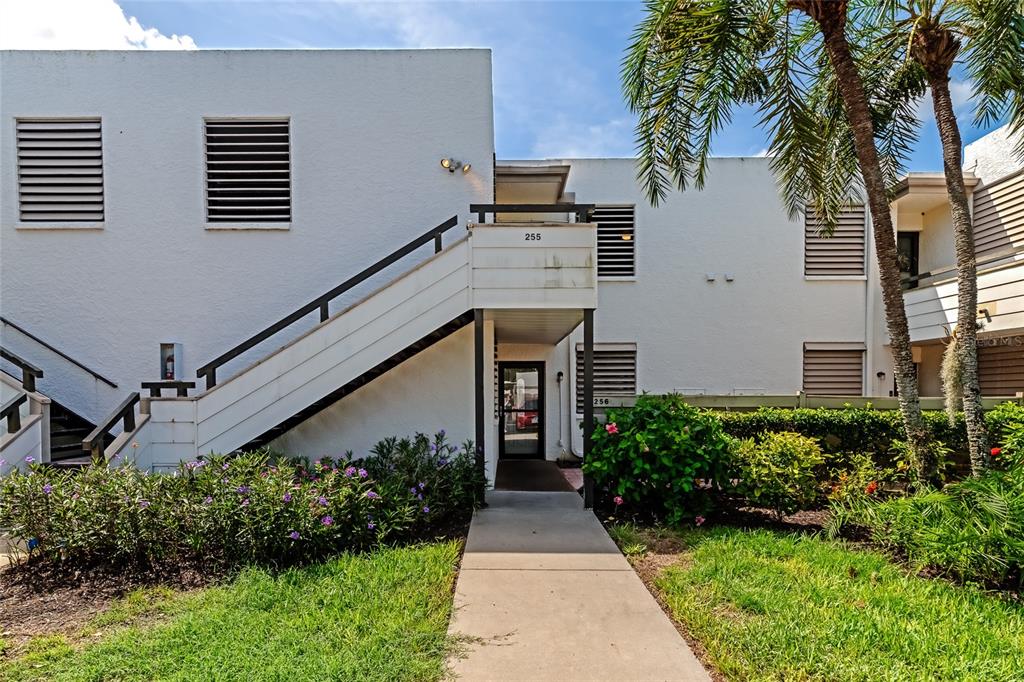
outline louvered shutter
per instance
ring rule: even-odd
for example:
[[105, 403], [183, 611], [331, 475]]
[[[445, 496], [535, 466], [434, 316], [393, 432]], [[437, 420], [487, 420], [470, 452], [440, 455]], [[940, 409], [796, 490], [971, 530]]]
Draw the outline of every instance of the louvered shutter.
[[[635, 344], [601, 344], [594, 347], [594, 396], [635, 396], [637, 392], [636, 365], [637, 352]], [[583, 413], [583, 367], [584, 357], [582, 344], [577, 344], [576, 351], [576, 412]]]
[[290, 166], [290, 137], [288, 120], [209, 120], [205, 121], [207, 195], [207, 221], [212, 222], [286, 222], [291, 220]]
[[1024, 392], [1024, 335], [979, 342], [978, 357], [979, 381], [982, 395], [995, 397], [1004, 396], [1012, 396], [1019, 392]]
[[973, 227], [975, 238], [976, 254], [979, 259], [1005, 252], [1011, 249], [1024, 247], [1024, 169], [991, 184], [980, 188], [974, 193]]
[[805, 394], [823, 396], [863, 396], [863, 380], [865, 345], [858, 343], [805, 343], [803, 351], [803, 389]]
[[63, 119], [20, 119], [16, 121], [20, 220], [26, 222], [99, 222], [104, 220], [104, 196], [101, 121], [97, 118]]
[[597, 224], [598, 245], [597, 249], [598, 271], [599, 277], [635, 277], [635, 207], [631, 205], [601, 205], [595, 207], [591, 220]]
[[819, 233], [822, 227], [812, 208], [807, 208], [805, 214], [805, 251], [804, 256], [805, 276], [864, 276], [865, 270], [866, 213], [863, 203], [843, 208], [832, 235], [827, 237]]

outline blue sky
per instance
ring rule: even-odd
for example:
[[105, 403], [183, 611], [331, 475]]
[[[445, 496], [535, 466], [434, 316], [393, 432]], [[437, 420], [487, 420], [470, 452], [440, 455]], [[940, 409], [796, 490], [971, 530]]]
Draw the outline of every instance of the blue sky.
[[[643, 3], [622, 1], [563, 1], [393, 2], [196, 0], [119, 0], [120, 7], [144, 27], [155, 27], [161, 34], [189, 35], [200, 48], [490, 47], [493, 54], [497, 156], [504, 159], [571, 156], [630, 156], [633, 150], [633, 118], [624, 105], [618, 81], [619, 63], [633, 28], [643, 14]], [[756, 126], [753, 111], [739, 111], [730, 126], [717, 138], [714, 151], [720, 155], [757, 155], [767, 147], [763, 133]], [[928, 102], [920, 110], [925, 123], [921, 141], [909, 165], [910, 170], [941, 170], [941, 155]], [[952, 89], [958, 102], [965, 144], [988, 132], [970, 126], [967, 84], [955, 81]]]

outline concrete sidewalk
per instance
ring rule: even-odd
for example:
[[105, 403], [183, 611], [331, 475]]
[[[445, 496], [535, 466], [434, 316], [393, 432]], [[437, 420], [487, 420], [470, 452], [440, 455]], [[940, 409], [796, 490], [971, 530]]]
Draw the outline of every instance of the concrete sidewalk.
[[560, 682], [610, 680], [711, 680], [704, 669], [593, 514], [583, 510], [579, 494], [496, 491], [487, 494], [489, 507], [474, 514], [455, 594], [455, 609], [448, 632], [465, 641], [463, 654], [451, 662], [452, 673], [459, 679], [472, 682], [482, 680], [556, 680]]

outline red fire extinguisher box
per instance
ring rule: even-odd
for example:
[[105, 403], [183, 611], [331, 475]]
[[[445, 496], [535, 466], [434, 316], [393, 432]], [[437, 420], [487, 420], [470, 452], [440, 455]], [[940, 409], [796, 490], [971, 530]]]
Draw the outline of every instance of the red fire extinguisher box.
[[180, 343], [172, 342], [160, 343], [160, 378], [164, 380], [179, 380], [183, 373], [182, 357], [182, 347]]

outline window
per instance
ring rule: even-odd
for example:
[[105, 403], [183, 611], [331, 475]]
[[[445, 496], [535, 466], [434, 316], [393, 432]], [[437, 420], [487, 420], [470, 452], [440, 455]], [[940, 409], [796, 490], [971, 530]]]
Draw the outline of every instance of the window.
[[841, 212], [831, 237], [820, 234], [821, 226], [812, 208], [808, 207], [805, 212], [805, 244], [804, 263], [806, 276], [865, 276], [866, 211], [863, 204], [856, 204], [845, 207]]
[[[629, 343], [620, 344], [602, 343], [594, 346], [594, 397], [625, 396], [635, 396], [637, 392], [636, 363], [637, 352], [635, 344]], [[577, 344], [576, 351], [576, 412], [582, 414], [583, 409], [583, 365], [584, 359], [583, 344]]]
[[597, 223], [597, 241], [598, 277], [635, 277], [635, 207], [631, 205], [600, 205], [595, 207], [592, 216], [592, 222]]
[[67, 118], [63, 119], [18, 119], [16, 123], [20, 220], [26, 222], [101, 222], [104, 218], [104, 197], [101, 123], [99, 118]]
[[805, 343], [803, 350], [803, 390], [806, 395], [829, 396], [863, 396], [863, 380], [865, 343], [828, 343]]
[[[908, 232], [902, 231], [897, 233], [897, 249], [902, 281], [906, 282], [919, 276], [920, 233], [916, 232]], [[916, 288], [919, 284], [915, 281], [908, 283], [907, 288]]]
[[213, 223], [251, 223], [288, 222], [291, 218], [290, 174], [290, 137], [288, 120], [221, 120], [207, 119], [205, 123], [207, 221]]

